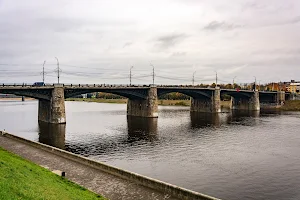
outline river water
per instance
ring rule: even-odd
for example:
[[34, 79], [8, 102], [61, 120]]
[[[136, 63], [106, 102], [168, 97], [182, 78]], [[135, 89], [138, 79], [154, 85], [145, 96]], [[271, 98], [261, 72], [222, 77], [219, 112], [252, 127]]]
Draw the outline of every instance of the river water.
[[37, 124], [38, 101], [21, 102], [17, 101], [0, 102], [0, 130], [6, 129], [10, 133], [35, 141], [39, 141], [48, 144], [115, 166], [186, 188], [220, 198], [234, 200], [271, 199], [300, 200], [300, 112], [271, 113], [255, 112], [247, 113], [191, 114], [188, 107], [159, 107], [159, 119], [126, 118], [126, 104], [113, 104], [78, 102], [66, 102], [67, 125], [51, 126], [47, 124]]

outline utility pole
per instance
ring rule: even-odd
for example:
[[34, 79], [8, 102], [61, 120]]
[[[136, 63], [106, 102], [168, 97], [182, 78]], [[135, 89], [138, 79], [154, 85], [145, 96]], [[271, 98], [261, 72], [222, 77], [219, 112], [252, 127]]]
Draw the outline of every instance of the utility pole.
[[130, 69], [130, 85], [131, 87], [132, 79], [132, 70], [133, 66], [131, 66]]
[[193, 72], [192, 85], [194, 86], [195, 79], [194, 78], [196, 71]]
[[57, 70], [58, 80], [58, 85], [59, 83], [60, 73], [59, 75], [60, 71], [59, 66], [59, 62], [57, 57], [55, 57], [57, 61], [57, 68], [58, 66]]
[[151, 62], [150, 64], [153, 68], [152, 74], [153, 78], [153, 85], [154, 87], [154, 82], [155, 74], [154, 67]]
[[217, 71], [215, 71], [216, 75], [216, 88], [218, 84], [217, 85], [218, 78]]
[[43, 70], [42, 74], [43, 78], [43, 84], [45, 82], [45, 78], [44, 74], [45, 76], [44, 66], [46, 62], [46, 59], [43, 64]]
[[235, 78], [237, 77], [236, 75], [233, 79], [233, 88], [234, 90]]
[[282, 91], [282, 83], [280, 79], [279, 86], [279, 91]]

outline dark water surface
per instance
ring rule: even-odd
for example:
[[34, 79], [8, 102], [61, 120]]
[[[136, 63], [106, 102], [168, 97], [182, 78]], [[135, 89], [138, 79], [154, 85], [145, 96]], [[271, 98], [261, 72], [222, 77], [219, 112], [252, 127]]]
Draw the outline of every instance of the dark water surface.
[[38, 104], [36, 100], [26, 102], [0, 102], [0, 129], [28, 139], [45, 143], [122, 168], [196, 191], [224, 199], [235, 200], [246, 199], [273, 199], [300, 200], [300, 112], [281, 113], [236, 113], [206, 114], [190, 114], [189, 108], [181, 107], [159, 107], [159, 119], [126, 118], [126, 105], [77, 102], [66, 102], [67, 125], [51, 126], [37, 123], [37, 114]]

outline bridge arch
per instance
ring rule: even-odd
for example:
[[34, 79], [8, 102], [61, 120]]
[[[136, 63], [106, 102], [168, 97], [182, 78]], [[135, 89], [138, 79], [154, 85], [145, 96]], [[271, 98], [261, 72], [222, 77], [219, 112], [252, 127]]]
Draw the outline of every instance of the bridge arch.
[[102, 92], [106, 93], [115, 94], [126, 98], [134, 100], [134, 99], [139, 100], [143, 100], [147, 99], [147, 94], [148, 90], [146, 89], [137, 89], [133, 90], [127, 89], [128, 90], [121, 89], [123, 90], [117, 89], [65, 89], [65, 98], [68, 98], [76, 96], [82, 94], [92, 93], [97, 92]]
[[193, 89], [189, 90], [183, 89], [179, 89], [175, 88], [175, 89], [170, 88], [166, 89], [162, 89], [158, 88], [157, 94], [158, 92], [158, 97], [162, 96], [163, 95], [171, 93], [176, 92], [186, 95], [195, 99], [211, 99], [213, 92], [209, 90], [210, 91], [204, 91]]
[[7, 94], [13, 94], [19, 96], [23, 96], [32, 98], [37, 99], [45, 100], [49, 100], [51, 99], [51, 95], [53, 88], [43, 88], [43, 90], [37, 89], [39, 88], [35, 88], [28, 86], [30, 87], [17, 87], [6, 89], [1, 89], [0, 87], [0, 93]]

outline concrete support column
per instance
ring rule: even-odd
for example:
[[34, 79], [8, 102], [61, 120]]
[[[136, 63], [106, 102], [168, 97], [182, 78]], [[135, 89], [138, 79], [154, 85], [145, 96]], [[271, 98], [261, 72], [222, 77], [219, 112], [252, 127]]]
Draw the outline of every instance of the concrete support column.
[[38, 117], [38, 120], [44, 122], [57, 124], [61, 124], [66, 123], [65, 109], [64, 94], [64, 88], [61, 86], [55, 86], [51, 93], [51, 97], [50, 100], [46, 100], [42, 99], [39, 100]]
[[127, 104], [127, 115], [129, 116], [148, 117], [158, 117], [158, 111], [157, 92], [157, 88], [155, 87], [151, 87], [147, 92], [147, 98], [145, 99], [128, 99]]
[[260, 109], [259, 93], [258, 91], [254, 91], [250, 98], [232, 98], [233, 100], [233, 104], [232, 109], [237, 110], [244, 110], [255, 111], [259, 111]]
[[285, 92], [283, 91], [278, 91], [276, 97], [278, 98], [276, 99], [277, 105], [283, 105], [285, 101]]
[[213, 91], [212, 91], [213, 93], [210, 98], [202, 97], [204, 98], [191, 98], [191, 106], [190, 111], [193, 112], [204, 112], [213, 113], [217, 113], [221, 112], [220, 95], [220, 90], [221, 89], [217, 88]]

